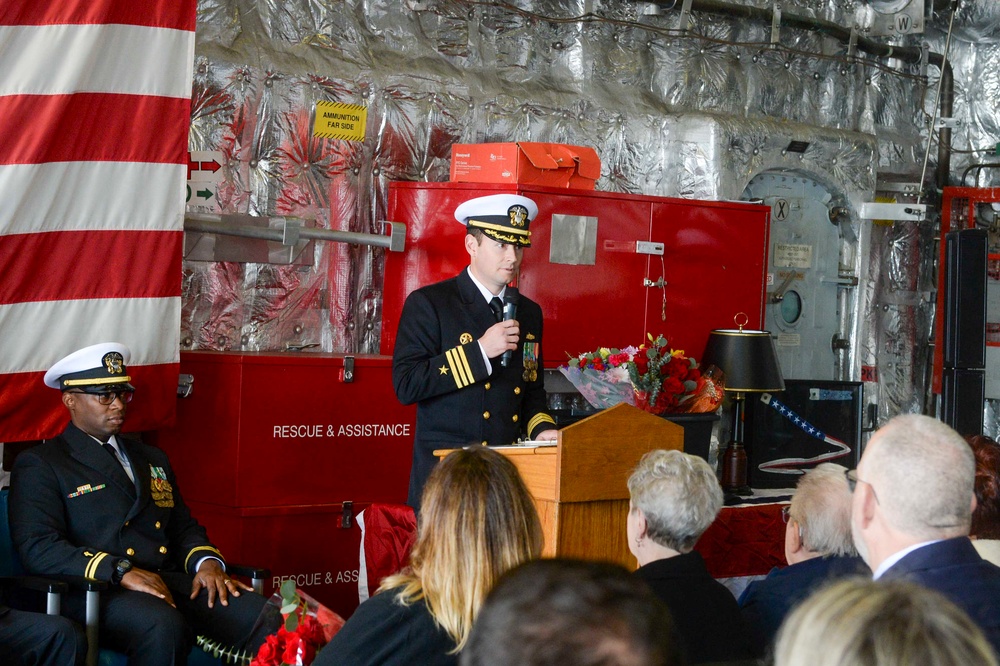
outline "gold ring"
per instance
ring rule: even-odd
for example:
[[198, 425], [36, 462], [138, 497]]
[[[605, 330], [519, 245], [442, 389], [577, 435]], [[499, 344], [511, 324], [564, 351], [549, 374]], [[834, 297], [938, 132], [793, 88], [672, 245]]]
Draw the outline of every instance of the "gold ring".
[[231, 579], [225, 579], [224, 584], [230, 584], [232, 582]]

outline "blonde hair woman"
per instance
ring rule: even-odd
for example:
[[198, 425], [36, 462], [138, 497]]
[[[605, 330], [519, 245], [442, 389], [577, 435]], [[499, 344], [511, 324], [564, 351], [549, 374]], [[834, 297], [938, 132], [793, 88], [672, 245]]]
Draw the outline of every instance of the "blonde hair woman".
[[775, 666], [949, 666], [960, 665], [997, 666], [996, 659], [982, 632], [963, 611], [939, 593], [910, 582], [898, 581], [877, 582], [866, 579], [848, 579], [826, 587], [809, 598], [793, 611], [779, 632], [775, 652]]
[[384, 580], [377, 594], [362, 604], [314, 662], [317, 666], [350, 665], [457, 664], [457, 653], [464, 647], [473, 623], [494, 582], [507, 570], [540, 554], [542, 545], [541, 527], [528, 491], [511, 461], [484, 446], [452, 452], [434, 468], [423, 490], [417, 537], [407, 569]]

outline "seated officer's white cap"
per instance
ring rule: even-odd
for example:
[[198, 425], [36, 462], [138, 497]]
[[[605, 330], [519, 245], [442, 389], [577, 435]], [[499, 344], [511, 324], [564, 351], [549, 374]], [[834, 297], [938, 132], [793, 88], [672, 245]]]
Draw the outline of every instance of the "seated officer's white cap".
[[497, 194], [472, 199], [459, 205], [455, 212], [455, 218], [468, 228], [478, 228], [487, 236], [499, 242], [524, 247], [530, 247], [530, 232], [527, 225], [537, 216], [538, 208], [534, 201], [524, 196], [507, 194]]
[[114, 385], [122, 390], [135, 390], [130, 383], [131, 378], [127, 373], [126, 365], [130, 359], [130, 351], [124, 344], [111, 342], [93, 345], [76, 351], [55, 363], [44, 375], [45, 386], [63, 390], [74, 388], [87, 388]]

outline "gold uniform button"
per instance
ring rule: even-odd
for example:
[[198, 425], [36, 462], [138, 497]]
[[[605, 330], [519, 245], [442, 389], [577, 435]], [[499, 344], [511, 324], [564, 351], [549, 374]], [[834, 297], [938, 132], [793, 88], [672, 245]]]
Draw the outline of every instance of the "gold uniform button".
[[485, 419], [489, 419], [490, 417], [490, 413], [489, 411], [485, 411], [483, 414], [483, 418]]
[[135, 552], [133, 548], [129, 548], [126, 550], [126, 554], [129, 556], [134, 556], [135, 554]]
[[484, 388], [485, 390], [489, 390], [491, 388], [491, 384], [492, 383], [489, 382], [485, 383]]
[[155, 529], [159, 530], [161, 527], [161, 523], [160, 521], [156, 521], [155, 524]]
[[514, 415], [512, 418], [513, 422], [517, 422], [519, 417], [517, 416], [519, 415]]
[[124, 526], [127, 527], [130, 525], [130, 521], [125, 521]]
[[521, 392], [521, 388], [519, 387], [515, 387], [514, 390], [515, 395], [519, 395]]
[[488, 442], [484, 440], [481, 444], [483, 446], [488, 446]]
[[162, 554], [166, 554], [167, 552], [167, 548], [166, 546], [163, 546], [159, 547], [159, 552]]

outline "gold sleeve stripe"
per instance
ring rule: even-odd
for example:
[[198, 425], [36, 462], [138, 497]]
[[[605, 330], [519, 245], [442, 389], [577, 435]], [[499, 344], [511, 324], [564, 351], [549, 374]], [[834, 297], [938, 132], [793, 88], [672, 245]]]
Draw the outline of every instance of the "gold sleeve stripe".
[[93, 556], [85, 568], [84, 575], [87, 578], [95, 579], [97, 569], [101, 561], [109, 555], [104, 552], [99, 552]]
[[204, 552], [203, 556], [212, 556], [209, 554], [212, 554], [220, 559], [224, 559], [221, 554], [216, 548], [209, 546], [200, 546], [194, 548], [190, 551], [185, 559], [184, 566], [184, 570], [187, 571], [189, 563], [193, 555], [200, 552]]
[[452, 370], [452, 374], [459, 389], [463, 388], [472, 383], [472, 373], [465, 356], [462, 347], [456, 347], [446, 351], [446, 357]]
[[[470, 384], [474, 382], [474, 376], [463, 347], [457, 347], [456, 350], [461, 360], [462, 366], [468, 383]], [[477, 348], [478, 350], [478, 343]]]
[[461, 374], [460, 368], [461, 368], [455, 357], [455, 349], [448, 349], [445, 353], [451, 371], [452, 377], [458, 388], [462, 388], [467, 384]]
[[543, 423], [549, 423], [555, 425], [554, 419], [545, 412], [537, 414], [528, 421], [527, 432], [530, 434], [536, 427]]

